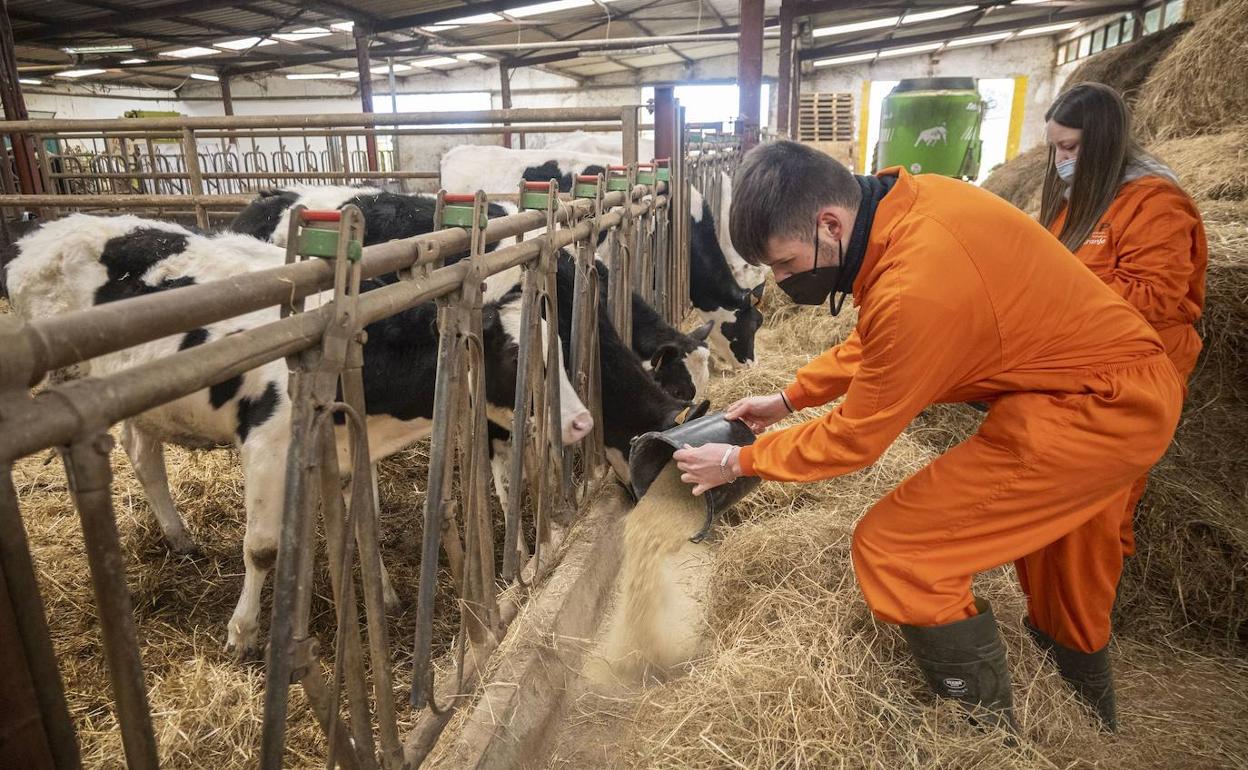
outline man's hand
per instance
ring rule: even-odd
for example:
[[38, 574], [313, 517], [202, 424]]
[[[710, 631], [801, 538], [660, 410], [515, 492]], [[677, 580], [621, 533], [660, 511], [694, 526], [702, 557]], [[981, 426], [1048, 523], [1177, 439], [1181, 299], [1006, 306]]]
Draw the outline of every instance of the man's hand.
[[[711, 443], [696, 448], [686, 445], [672, 455], [682, 473], [680, 481], [694, 485], [693, 494], [698, 497], [710, 489], [732, 482], [742, 474], [738, 458], [740, 448], [732, 445]], [[728, 456], [726, 465], [722, 465], [726, 452]]]
[[730, 405], [725, 413], [725, 418], [731, 420], [739, 420], [743, 422], [756, 434], [762, 433], [766, 428], [782, 419], [791, 413], [782, 395], [778, 393], [772, 395], [748, 397], [737, 401]]

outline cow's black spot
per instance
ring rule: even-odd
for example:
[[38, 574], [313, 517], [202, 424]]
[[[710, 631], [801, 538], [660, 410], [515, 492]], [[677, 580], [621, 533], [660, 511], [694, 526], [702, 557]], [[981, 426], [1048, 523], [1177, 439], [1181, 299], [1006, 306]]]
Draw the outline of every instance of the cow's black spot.
[[147, 227], [143, 227], [109, 240], [105, 243], [99, 260], [107, 269], [108, 281], [95, 292], [95, 304], [102, 304], [194, 284], [194, 278], [187, 276], [163, 280], [160, 284], [153, 285], [143, 282], [142, 277], [152, 266], [171, 256], [185, 251], [188, 240], [187, 234]]
[[209, 389], [210, 403], [214, 409], [219, 409], [231, 400], [238, 392], [242, 384], [242, 376], [240, 375], [229, 379], [211, 386]]
[[179, 346], [179, 350], [185, 350], [205, 343], [208, 339], [208, 331], [203, 328], [198, 328], [190, 331], [185, 334]]
[[237, 433], [240, 443], [244, 443], [251, 429], [261, 426], [275, 413], [278, 403], [279, 395], [276, 383], [269, 382], [260, 397], [255, 399], [247, 398], [240, 399], [238, 403], [238, 424]]

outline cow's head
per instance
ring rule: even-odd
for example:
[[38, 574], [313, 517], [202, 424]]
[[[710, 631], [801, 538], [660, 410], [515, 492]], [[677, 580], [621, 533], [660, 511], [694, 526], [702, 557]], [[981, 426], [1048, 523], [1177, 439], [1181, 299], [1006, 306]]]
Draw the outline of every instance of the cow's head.
[[661, 388], [670, 395], [683, 401], [691, 401], [702, 394], [709, 380], [709, 366], [710, 352], [706, 341], [713, 327], [713, 322], [708, 322], [692, 332], [683, 340], [662, 344], [653, 354], [649, 363], [652, 375]]
[[[261, 240], [273, 240], [274, 235], [286, 211], [297, 202], [299, 196], [297, 192], [281, 189], [266, 189], [259, 192], [256, 198], [241, 211], [230, 224], [229, 229], [234, 232], [252, 236]], [[286, 233], [281, 233], [279, 237], [284, 238]]]
[[761, 284], [751, 290], [740, 290], [733, 307], [699, 312], [715, 325], [709, 339], [712, 351], [720, 362], [730, 368], [751, 367], [755, 364], [755, 337], [763, 322], [763, 316], [759, 309], [765, 285]]
[[[515, 395], [518, 373], [518, 356], [521, 331], [521, 293], [516, 291], [506, 295], [496, 303], [487, 304], [483, 311], [483, 330], [487, 379], [486, 395], [489, 407], [495, 415], [509, 421], [509, 415], [514, 411]], [[560, 348], [555, 351], [558, 358], [559, 395], [561, 440], [564, 445], [574, 444], [589, 434], [594, 425], [593, 417], [580, 399], [567, 376]], [[545, 359], [546, 320], [540, 320], [543, 350], [540, 354]]]

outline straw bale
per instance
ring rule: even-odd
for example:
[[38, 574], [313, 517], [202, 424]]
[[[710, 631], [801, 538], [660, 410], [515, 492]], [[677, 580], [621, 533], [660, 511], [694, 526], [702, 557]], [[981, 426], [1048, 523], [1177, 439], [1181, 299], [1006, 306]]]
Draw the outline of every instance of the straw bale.
[[1223, 133], [1170, 139], [1153, 144], [1147, 149], [1175, 170], [1184, 189], [1196, 202], [1213, 201], [1237, 201], [1248, 197], [1248, 133], [1240, 129]]
[[1243, 35], [1248, 26], [1248, 0], [1232, 0], [1204, 16], [1197, 22], [1189, 35], [1185, 35], [1154, 68], [1142, 89], [1136, 107], [1136, 119], [1144, 135], [1159, 139], [1203, 133], [1215, 133], [1240, 126], [1248, 115], [1248, 89], [1243, 88], [1248, 79], [1248, 36]]
[[994, 169], [983, 183], [983, 187], [1008, 201], [1017, 207], [1033, 215], [1039, 212], [1041, 191], [1048, 163], [1048, 147], [1042, 144], [1026, 151]]
[[1082, 82], [1097, 82], [1109, 85], [1121, 93], [1129, 104], [1133, 104], [1140, 94], [1140, 90], [1154, 68], [1186, 34], [1194, 26], [1189, 23], [1178, 23], [1158, 32], [1140, 38], [1124, 46], [1118, 46], [1088, 58], [1072, 72], [1063, 85], [1063, 92]]

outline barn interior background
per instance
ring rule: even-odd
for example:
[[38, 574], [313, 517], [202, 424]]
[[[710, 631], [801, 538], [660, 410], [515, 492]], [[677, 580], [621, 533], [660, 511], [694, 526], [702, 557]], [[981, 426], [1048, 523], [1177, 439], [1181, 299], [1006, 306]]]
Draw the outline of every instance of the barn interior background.
[[[1102, 737], [1028, 645], [1021, 623], [1022, 599], [1008, 571], [992, 572], [978, 587], [1003, 617], [1027, 740], [1010, 750], [964, 726], [954, 709], [929, 707], [896, 636], [871, 619], [853, 581], [848, 552], [851, 525], [882, 493], [975, 429], [977, 416], [955, 404], [928, 409], [873, 468], [809, 488], [763, 485], [717, 534], [706, 596], [707, 653], [682, 677], [641, 691], [597, 693], [575, 675], [592, 650], [619, 559], [618, 521], [628, 502], [592, 442], [507, 506], [468, 493], [487, 473], [467, 428], [444, 419], [442, 432], [379, 463], [377, 548], [360, 545], [359, 561], [383, 555], [403, 606], [382, 619], [388, 644], [378, 649], [374, 584], [359, 574], [358, 599], [331, 601], [342, 586], [321, 553], [304, 599], [320, 659], [289, 658], [284, 681], [333, 682], [340, 606], [358, 607], [357, 661], [336, 728], [328, 694], [293, 685], [279, 731], [264, 686], [273, 667], [237, 663], [221, 646], [243, 570], [244, 485], [236, 450], [166, 452], [174, 499], [202, 551], [173, 555], [122, 452], [88, 456], [103, 428], [64, 415], [119, 417], [170, 396], [151, 383], [194, 389], [257, 355], [296, 355], [261, 336], [244, 335], [218, 359], [184, 357], [116, 390], [56, 385], [30, 400], [37, 375], [165, 329], [98, 307], [85, 323], [18, 328], [0, 298], [1, 553], [6, 693], [14, 702], [3, 746], [44, 745], [29, 761], [63, 767], [323, 766], [331, 747], [343, 766], [716, 767], [834, 766], [1013, 767], [1234, 767], [1248, 764], [1248, 325], [1248, 163], [1243, 125], [1248, 116], [1248, 2], [1241, 0], [923, 2], [812, 0], [590, 0], [447, 2], [300, 0], [6, 0], [0, 24], [0, 85], [7, 164], [0, 171], [0, 222], [7, 245], [33, 224], [77, 211], [129, 212], [208, 229], [222, 227], [263, 188], [360, 183], [405, 193], [438, 191], [447, 150], [468, 144], [553, 152], [571, 136], [615, 142], [592, 189], [545, 197], [489, 229], [490, 240], [523, 233], [528, 244], [492, 263], [477, 242], [476, 201], [443, 200], [468, 212], [445, 232], [363, 250], [366, 275], [415, 266], [400, 303], [440, 296], [470, 331], [468, 267], [437, 267], [429, 247], [472, 250], [471, 269], [492, 272], [510, 257], [542, 276], [542, 243], [588, 247], [602, 226], [638, 268], [631, 283], [686, 332], [700, 325], [687, 300], [689, 221], [681, 215], [693, 194], [712, 196], [745, 148], [783, 135], [813, 144], [862, 173], [878, 162], [952, 163], [952, 170], [1034, 213], [1045, 163], [1042, 111], [1063, 88], [1086, 79], [1109, 83], [1127, 94], [1145, 144], [1173, 166], [1204, 215], [1211, 245], [1204, 345], [1181, 428], [1137, 515], [1139, 550], [1124, 574], [1114, 641], [1124, 732]], [[768, 283], [754, 368], [716, 370], [706, 394], [715, 406], [783, 386], [811, 353], [843, 339], [854, 319], [795, 307]], [[978, 108], [973, 124], [889, 124], [900, 81], [933, 77]], [[243, 297], [207, 288], [195, 302], [152, 303], [138, 319], [181, 328], [293, 299], [272, 282]], [[480, 546], [467, 562], [490, 573], [467, 590], [458, 556], [423, 562], [433, 466], [448, 488], [450, 541]], [[557, 511], [571, 530], [533, 579], [502, 568], [519, 526], [531, 539]], [[408, 706], [422, 627], [442, 711]], [[326, 264], [281, 275], [309, 292], [351, 285]], [[321, 350], [330, 318], [300, 319], [305, 347]], [[576, 387], [592, 402], [592, 344], [583, 350]], [[525, 204], [519, 176], [490, 198]], [[582, 342], [594, 336], [597, 320], [584, 308], [576, 318]], [[69, 446], [78, 495], [51, 446]], [[538, 366], [521, 379], [543, 394], [550, 383]], [[628, 318], [620, 290], [605, 301], [617, 322]], [[531, 468], [549, 433], [540, 430], [523, 468]], [[463, 354], [463, 391], [479, 359]], [[912, 155], [940, 143], [944, 157]], [[455, 450], [463, 467], [444, 470]]]

